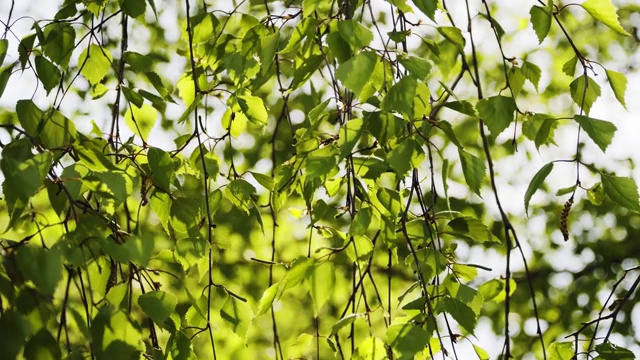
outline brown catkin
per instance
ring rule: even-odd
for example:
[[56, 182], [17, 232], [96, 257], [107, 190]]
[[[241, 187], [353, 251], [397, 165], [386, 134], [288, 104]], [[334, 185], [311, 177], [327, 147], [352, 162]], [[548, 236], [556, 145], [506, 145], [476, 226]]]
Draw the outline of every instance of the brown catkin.
[[563, 236], [564, 240], [564, 241], [568, 241], [569, 237], [568, 224], [568, 218], [571, 207], [573, 203], [573, 195], [564, 205], [563, 209], [561, 213], [560, 222], [560, 230]]

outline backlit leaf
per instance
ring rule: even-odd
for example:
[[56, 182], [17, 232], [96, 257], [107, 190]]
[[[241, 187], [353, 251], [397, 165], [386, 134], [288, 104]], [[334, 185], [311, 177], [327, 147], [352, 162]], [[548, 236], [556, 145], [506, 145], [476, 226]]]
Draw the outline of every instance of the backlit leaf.
[[615, 6], [612, 4], [611, 0], [588, 0], [581, 4], [580, 4], [590, 15], [607, 26], [621, 34], [625, 35], [630, 36], [630, 35], [620, 24], [618, 20], [618, 15], [617, 15]]
[[610, 70], [606, 70], [607, 78], [616, 98], [620, 103], [624, 107], [626, 108], [625, 95], [627, 87], [627, 78], [621, 73]]
[[254, 123], [260, 125], [266, 125], [268, 120], [268, 114], [264, 104], [261, 98], [255, 96], [247, 95], [241, 95], [237, 97], [239, 105], [242, 111], [249, 120]]
[[35, 64], [38, 77], [47, 93], [47, 94], [54, 88], [59, 85], [61, 77], [60, 70], [51, 62], [43, 56], [35, 56]]
[[362, 25], [359, 21], [353, 20], [342, 20], [337, 22], [337, 28], [341, 37], [348, 43], [349, 43], [354, 50], [359, 50], [364, 47], [368, 46], [373, 39], [373, 33], [366, 27]]
[[150, 105], [145, 103], [139, 108], [132, 104], [125, 114], [125, 123], [130, 130], [135, 134], [141, 137], [145, 141], [149, 141], [149, 135], [156, 122], [158, 115], [157, 110]]
[[336, 71], [336, 78], [341, 81], [344, 86], [358, 96], [369, 80], [372, 73], [373, 73], [378, 56], [372, 52], [365, 51], [358, 54], [340, 65]]
[[82, 66], [81, 74], [92, 84], [99, 83], [107, 74], [111, 65], [112, 57], [109, 51], [94, 44], [92, 44], [82, 52], [78, 60], [79, 66]]
[[170, 293], [162, 291], [151, 291], [141, 295], [138, 299], [138, 303], [147, 316], [155, 323], [160, 326], [162, 326], [163, 322], [168, 318], [175, 309], [177, 302], [176, 296]]

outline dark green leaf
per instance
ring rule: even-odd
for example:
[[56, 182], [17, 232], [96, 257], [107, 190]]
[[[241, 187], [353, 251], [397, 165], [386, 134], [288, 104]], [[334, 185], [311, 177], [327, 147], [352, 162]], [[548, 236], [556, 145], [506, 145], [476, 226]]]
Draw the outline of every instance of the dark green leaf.
[[48, 60], [42, 56], [35, 56], [35, 63], [37, 74], [39, 79], [42, 83], [47, 94], [54, 88], [59, 85], [60, 80], [61, 76], [59, 69], [52, 63]]
[[392, 150], [387, 154], [387, 161], [393, 170], [400, 176], [404, 175], [413, 168], [412, 159], [417, 146], [419, 146], [415, 140], [410, 139], [404, 141], [399, 144]]
[[[56, 22], [45, 28], [45, 40], [43, 44], [43, 50], [45, 55], [64, 69], [67, 67], [71, 56], [76, 46], [75, 41], [75, 31], [69, 22]], [[29, 52], [34, 42], [32, 38], [27, 37], [23, 39], [26, 52], [26, 56]]]
[[526, 191], [524, 200], [525, 210], [528, 215], [528, 208], [530, 200], [534, 193], [541, 187], [544, 182], [546, 178], [551, 172], [553, 169], [554, 163], [548, 163], [541, 168], [534, 176], [531, 181]]
[[475, 156], [459, 148], [458, 149], [460, 159], [464, 177], [471, 190], [475, 193], [480, 196], [480, 188], [482, 185], [486, 171], [486, 167], [483, 161]]
[[1, 98], [8, 83], [9, 79], [11, 76], [13, 69], [15, 66], [15, 64], [10, 64], [6, 66], [1, 68], [0, 69], [0, 98]]
[[25, 346], [24, 351], [24, 357], [28, 360], [60, 359], [62, 358], [61, 350], [56, 340], [50, 332], [43, 328], [30, 339]]
[[435, 12], [437, 9], [438, 4], [438, 0], [413, 0], [413, 2], [417, 8], [421, 11], [426, 15], [433, 21], [435, 21]]
[[534, 30], [538, 38], [540, 45], [548, 34], [550, 29], [552, 20], [552, 16], [546, 8], [538, 6], [533, 6], [530, 11], [531, 22]]
[[477, 316], [471, 308], [466, 304], [456, 299], [447, 296], [442, 299], [444, 310], [448, 313], [457, 321], [460, 326], [470, 334], [473, 334], [477, 323]]
[[584, 110], [585, 114], [588, 116], [591, 108], [593, 104], [600, 95], [601, 91], [600, 87], [590, 76], [583, 75], [574, 80], [570, 85], [570, 89], [572, 98], [577, 105]]
[[623, 348], [611, 343], [603, 343], [595, 346], [596, 352], [600, 355], [597, 359], [608, 360], [631, 360], [635, 359], [634, 353], [627, 349]]
[[63, 271], [62, 255], [59, 248], [52, 248], [48, 250], [38, 246], [26, 245], [20, 247], [16, 254], [16, 262], [19, 270], [26, 279], [32, 281], [38, 292], [44, 295], [53, 295], [58, 285], [62, 279]]
[[444, 107], [446, 107], [463, 114], [474, 117], [477, 116], [474, 106], [472, 104], [465, 100], [461, 100], [459, 101], [454, 101], [443, 104]]
[[574, 118], [589, 136], [603, 152], [605, 152], [613, 137], [617, 129], [615, 125], [607, 121], [597, 119], [579, 115], [575, 115]]
[[516, 104], [513, 98], [499, 95], [496, 96], [480, 100], [476, 107], [480, 116], [484, 121], [489, 130], [494, 137], [498, 136], [503, 131], [513, 122], [515, 118]]
[[500, 242], [491, 232], [487, 226], [478, 219], [467, 216], [460, 216], [450, 221], [445, 228], [445, 232], [466, 238], [474, 242], [483, 243], [488, 242], [492, 242], [496, 243]]
[[611, 175], [602, 174], [602, 183], [604, 190], [604, 192], [611, 200], [619, 205], [636, 212], [640, 212], [640, 207], [638, 197], [638, 189], [636, 184], [633, 179], [625, 177], [619, 177]]
[[6, 39], [0, 39], [0, 67], [3, 63], [7, 52], [8, 46], [8, 40]]
[[419, 326], [409, 323], [399, 324], [390, 326], [386, 331], [387, 341], [388, 345], [393, 349], [399, 352], [403, 357], [401, 358], [412, 359], [415, 354], [423, 350], [429, 341], [429, 336], [426, 330]]
[[32, 334], [32, 327], [29, 319], [21, 313], [11, 309], [5, 310], [0, 318], [0, 336], [3, 344], [0, 348], [0, 358], [5, 359], [18, 359], [20, 351], [25, 343], [27, 342], [27, 338]]
[[523, 86], [526, 79], [521, 69], [516, 66], [514, 66], [509, 69], [508, 74], [509, 85], [513, 93], [513, 96], [517, 97], [521, 91]]
[[139, 16], [144, 15], [146, 6], [145, 0], [121, 0], [120, 3], [123, 11], [125, 15], [135, 18]]

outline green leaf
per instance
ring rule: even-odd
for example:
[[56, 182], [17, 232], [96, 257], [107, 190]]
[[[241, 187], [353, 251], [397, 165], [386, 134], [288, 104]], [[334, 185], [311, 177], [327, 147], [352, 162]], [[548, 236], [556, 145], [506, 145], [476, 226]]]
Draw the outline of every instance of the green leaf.
[[167, 343], [167, 354], [171, 354], [171, 359], [176, 360], [193, 360], [197, 359], [197, 358], [193, 350], [193, 346], [189, 337], [185, 335], [181, 330], [171, 335]]
[[553, 342], [549, 347], [547, 351], [549, 360], [566, 360], [570, 359], [574, 357], [574, 344], [571, 342]]
[[384, 360], [388, 359], [387, 355], [387, 351], [384, 342], [376, 337], [370, 336], [359, 344], [350, 360]]
[[50, 149], [56, 149], [74, 143], [77, 136], [77, 132], [74, 123], [63, 115], [58, 110], [52, 109], [44, 115], [43, 122], [41, 125], [40, 138], [45, 148]]
[[473, 347], [475, 352], [479, 359], [480, 360], [490, 360], [490, 357], [488, 353], [483, 349], [477, 345], [473, 344]]
[[0, 336], [3, 340], [3, 346], [0, 346], [0, 358], [5, 359], [18, 359], [18, 356], [23, 347], [26, 342], [26, 340], [32, 333], [32, 328], [31, 323], [27, 317], [20, 312], [12, 309], [5, 310], [0, 318]]
[[373, 39], [373, 33], [366, 27], [362, 25], [359, 21], [353, 20], [342, 20], [337, 22], [337, 28], [340, 35], [355, 51], [359, 50], [369, 45], [369, 44]]
[[170, 293], [162, 291], [151, 291], [139, 296], [138, 303], [147, 316], [157, 325], [161, 326], [175, 310], [177, 304], [177, 300], [176, 296]]
[[619, 23], [615, 7], [610, 0], [588, 0], [581, 4], [580, 4], [591, 16], [622, 35], [631, 36]]
[[577, 105], [582, 108], [588, 117], [591, 108], [596, 99], [601, 95], [601, 90], [599, 85], [589, 76], [583, 75], [574, 80], [570, 85], [570, 90], [572, 98]]
[[6, 39], [0, 39], [0, 67], [3, 63], [7, 52], [8, 46], [8, 40]]
[[541, 77], [541, 69], [537, 65], [527, 61], [524, 61], [521, 70], [524, 75], [531, 83], [538, 92], [538, 87], [539, 81]]
[[15, 155], [13, 146], [6, 145], [3, 150], [0, 165], [5, 179], [2, 186], [5, 197], [11, 208], [18, 201], [24, 203], [40, 189], [52, 165], [53, 157], [51, 153], [47, 152], [37, 154], [31, 157], [20, 158]]
[[413, 0], [413, 2], [417, 8], [421, 11], [433, 21], [435, 21], [435, 11], [437, 10], [438, 4], [438, 0]]
[[358, 97], [364, 87], [368, 82], [374, 70], [378, 57], [374, 52], [365, 51], [356, 55], [340, 65], [336, 71], [336, 78], [341, 81], [343, 85], [354, 93]]
[[577, 184], [573, 184], [575, 185], [568, 187], [559, 189], [556, 193], [555, 195], [559, 197], [560, 196], [561, 196], [574, 192], [577, 187]]
[[486, 167], [484, 161], [469, 153], [459, 148], [458, 149], [462, 168], [464, 177], [471, 190], [475, 193], [480, 196], [480, 189], [485, 176], [486, 171]]
[[248, 182], [242, 179], [237, 179], [230, 182], [225, 189], [224, 192], [225, 197], [233, 203], [238, 209], [242, 211], [247, 215], [249, 215], [249, 208], [253, 201], [251, 197], [256, 191], [255, 187]]
[[28, 341], [24, 348], [24, 356], [26, 360], [62, 359], [60, 348], [56, 340], [50, 332], [43, 328]]
[[46, 295], [53, 295], [63, 275], [63, 269], [62, 254], [57, 247], [52, 248], [48, 250], [38, 246], [28, 245], [20, 247], [16, 253], [16, 262], [19, 270], [26, 280], [30, 280], [41, 294]]
[[250, 172], [259, 184], [268, 190], [273, 190], [274, 184], [273, 178], [264, 174], [259, 173], [255, 172]]
[[511, 88], [514, 97], [517, 97], [520, 93], [526, 79], [521, 69], [516, 66], [514, 66], [509, 69], [508, 74], [509, 85]]
[[426, 330], [419, 326], [409, 323], [403, 324], [396, 324], [389, 327], [386, 332], [387, 340], [387, 344], [393, 349], [401, 353], [403, 358], [412, 359], [416, 353], [423, 350], [428, 343], [429, 339], [429, 336]]
[[138, 266], [145, 266], [148, 260], [152, 254], [154, 249], [154, 241], [152, 237], [148, 236], [138, 236], [132, 235], [127, 237], [126, 241], [124, 243], [120, 244], [115, 243], [111, 238], [105, 239], [102, 244], [102, 247], [113, 259], [123, 263], [127, 263], [131, 262]]
[[0, 69], [0, 98], [1, 98], [8, 83], [10, 77], [11, 77], [15, 64], [10, 64], [6, 66], [1, 68]]
[[364, 235], [366, 231], [369, 227], [372, 221], [373, 213], [370, 207], [360, 209], [356, 214], [351, 224], [349, 232], [351, 236], [357, 236]]
[[355, 322], [355, 320], [361, 317], [363, 315], [357, 314], [349, 314], [342, 318], [332, 326], [330, 336], [333, 336], [338, 333], [339, 330], [346, 326], [350, 325]]
[[627, 87], [627, 78], [621, 73], [609, 70], [606, 70], [606, 74], [612, 89], [616, 98], [622, 106], [626, 108], [625, 95]]
[[578, 124], [582, 127], [589, 136], [603, 152], [605, 152], [613, 137], [617, 129], [615, 125], [607, 121], [597, 119], [579, 115], [575, 115], [574, 118]]
[[611, 200], [619, 205], [636, 212], [640, 212], [640, 207], [638, 197], [638, 189], [636, 184], [633, 179], [625, 177], [619, 177], [611, 175], [602, 174], [601, 178], [604, 192]]
[[445, 229], [446, 233], [457, 235], [470, 240], [474, 242], [481, 243], [489, 242], [498, 243], [500, 242], [491, 232], [487, 226], [478, 219], [468, 216], [461, 216], [449, 221]]
[[401, 196], [399, 192], [394, 190], [388, 189], [384, 187], [380, 187], [377, 192], [376, 196], [378, 200], [382, 205], [390, 214], [392, 218], [399, 217], [402, 210]]
[[469, 102], [465, 100], [461, 100], [459, 101], [455, 101], [444, 103], [443, 106], [458, 112], [469, 116], [476, 117], [477, 115], [476, 111], [473, 105]]
[[577, 56], [573, 56], [573, 57], [563, 64], [562, 71], [567, 75], [571, 77], [575, 76], [574, 75], [578, 60]]
[[322, 14], [326, 13], [331, 9], [331, 4], [324, 0], [302, 0], [303, 17], [308, 17], [317, 11]]
[[147, 152], [147, 158], [150, 170], [151, 171], [150, 176], [156, 185], [160, 187], [162, 190], [169, 191], [171, 182], [172, 182], [175, 175], [173, 167], [173, 161], [168, 153], [158, 148], [150, 147]]
[[415, 77], [411, 76], [405, 76], [392, 86], [382, 102], [381, 109], [387, 111], [396, 111], [404, 115], [407, 120], [412, 120], [414, 116], [414, 100], [416, 96], [417, 81]]
[[125, 123], [131, 131], [141, 137], [144, 141], [148, 141], [150, 133], [155, 124], [158, 114], [157, 110], [148, 104], [143, 104], [142, 107], [138, 107], [132, 104], [125, 114]]
[[[69, 22], [55, 22], [45, 28], [45, 40], [43, 44], [44, 55], [63, 68], [67, 68], [70, 58], [76, 46], [75, 41], [75, 31]], [[34, 39], [29, 37], [25, 37], [19, 50], [25, 51], [25, 57], [21, 56], [21, 63], [24, 59], [23, 68], [28, 55], [31, 51]], [[79, 60], [79, 65], [83, 62]]]
[[388, 153], [386, 159], [389, 164], [394, 171], [400, 176], [404, 175], [414, 167], [411, 160], [414, 156], [417, 147], [420, 147], [415, 140], [411, 139], [407, 139], [399, 144]]
[[261, 98], [255, 96], [247, 95], [241, 95], [237, 97], [238, 103], [241, 109], [244, 114], [249, 120], [255, 124], [263, 126], [267, 124], [268, 118], [268, 114], [264, 104]]
[[123, 11], [125, 15], [135, 18], [139, 16], [144, 15], [146, 6], [145, 0], [120, 0], [120, 4]]
[[538, 38], [540, 44], [542, 43], [548, 34], [551, 26], [552, 21], [552, 17], [547, 9], [539, 6], [533, 6], [530, 11], [531, 22], [534, 30]]
[[587, 190], [587, 199], [593, 204], [597, 206], [601, 205], [604, 199], [604, 190], [602, 184], [599, 182], [595, 184], [592, 187]]
[[499, 95], [496, 96], [480, 100], [476, 106], [480, 117], [483, 119], [491, 134], [495, 137], [499, 135], [503, 131], [513, 122], [515, 118], [516, 104], [513, 98]]
[[311, 275], [307, 282], [307, 284], [314, 306], [314, 316], [318, 316], [320, 310], [329, 299], [334, 292], [336, 279], [336, 271], [333, 263], [327, 260], [326, 262], [316, 263], [314, 267]]
[[80, 67], [82, 67], [81, 72], [84, 77], [92, 84], [97, 84], [105, 77], [109, 70], [112, 61], [112, 57], [108, 50], [94, 44], [92, 44], [81, 53], [78, 62]]
[[635, 359], [635, 355], [630, 350], [623, 348], [611, 343], [607, 342], [607, 343], [598, 344], [595, 348], [597, 353], [600, 355], [597, 359], [608, 360], [631, 360]]
[[425, 80], [430, 73], [432, 68], [432, 64], [426, 60], [422, 58], [414, 56], [410, 56], [406, 57], [403, 56], [398, 58], [399, 63], [413, 75], [420, 80]]
[[220, 315], [223, 321], [223, 324], [244, 340], [246, 340], [246, 335], [252, 322], [253, 314], [251, 307], [245, 302], [239, 300], [231, 296], [225, 303], [220, 311]]
[[442, 303], [445, 311], [451, 315], [461, 327], [469, 333], [469, 334], [473, 334], [477, 323], [477, 316], [474, 312], [468, 305], [457, 299], [447, 296], [442, 299]]
[[525, 210], [528, 216], [528, 208], [530, 200], [534, 193], [541, 187], [544, 182], [546, 178], [551, 172], [553, 169], [554, 163], [548, 163], [541, 168], [534, 176], [531, 181], [526, 191], [524, 200]]
[[460, 53], [463, 53], [466, 41], [465, 40], [460, 29], [456, 27], [449, 26], [437, 27], [438, 32], [456, 47]]
[[302, 42], [307, 36], [312, 35], [316, 31], [318, 24], [318, 20], [314, 18], [304, 18], [302, 21], [298, 22], [288, 42], [286, 47], [278, 52], [281, 54], [286, 54], [291, 53], [297, 51], [299, 47]]
[[45, 90], [47, 94], [54, 88], [60, 84], [61, 75], [59, 69], [52, 63], [44, 57], [39, 55], [35, 57], [35, 65], [38, 78], [42, 83]]
[[276, 298], [278, 291], [280, 287], [280, 283], [276, 283], [271, 285], [268, 289], [264, 291], [259, 301], [258, 310], [255, 316], [257, 317], [266, 313], [271, 309], [273, 303]]

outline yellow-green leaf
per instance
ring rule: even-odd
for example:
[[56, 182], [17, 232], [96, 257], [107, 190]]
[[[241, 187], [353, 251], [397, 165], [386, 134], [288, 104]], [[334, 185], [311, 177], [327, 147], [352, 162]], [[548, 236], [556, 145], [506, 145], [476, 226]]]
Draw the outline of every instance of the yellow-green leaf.
[[138, 134], [144, 141], [148, 140], [149, 134], [154, 125], [158, 115], [156, 109], [147, 104], [143, 104], [143, 106], [139, 108], [133, 105], [127, 111], [125, 115], [125, 123], [133, 133]]
[[112, 57], [108, 50], [94, 44], [92, 44], [81, 53], [78, 62], [79, 66], [82, 68], [81, 73], [92, 85], [98, 83], [106, 76], [112, 61]]
[[615, 6], [612, 4], [611, 0], [588, 0], [581, 4], [581, 5], [588, 13], [596, 19], [612, 29], [624, 35], [631, 36], [620, 24], [618, 20], [618, 15], [617, 15]]
[[617, 100], [619, 101], [622, 106], [626, 108], [625, 96], [627, 85], [627, 78], [621, 73], [609, 70], [606, 70], [606, 74], [609, 81], [611, 87]]

